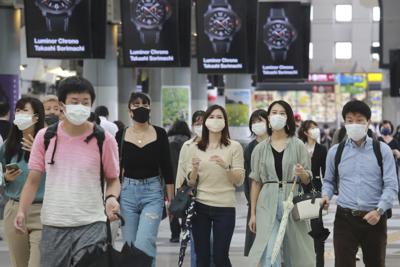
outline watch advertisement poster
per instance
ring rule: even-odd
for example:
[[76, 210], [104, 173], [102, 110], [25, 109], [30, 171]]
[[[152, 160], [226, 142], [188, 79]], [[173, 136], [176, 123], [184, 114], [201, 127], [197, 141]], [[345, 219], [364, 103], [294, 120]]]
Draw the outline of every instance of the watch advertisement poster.
[[252, 16], [248, 16], [248, 11], [252, 10], [250, 4], [256, 6], [256, 1], [230, 0], [205, 0], [201, 1], [197, 1], [196, 8], [197, 34], [197, 49], [198, 69], [199, 73], [245, 73], [249, 72], [249, 56], [248, 41], [250, 37], [248, 33], [247, 23], [247, 19], [251, 17], [256, 18], [256, 13]]
[[1, 74], [0, 77], [0, 102], [6, 102], [9, 104], [10, 108], [10, 119], [12, 120], [14, 117], [15, 105], [19, 98], [19, 76], [17, 75], [5, 75]]
[[49, 58], [57, 59], [68, 58], [105, 58], [106, 2], [105, 0], [25, 0], [26, 37], [28, 57]]
[[307, 79], [309, 70], [309, 54], [310, 32], [310, 5], [297, 2], [270, 2], [260, 1], [258, 5], [257, 42], [256, 62], [257, 76], [257, 82], [282, 81], [293, 79]]
[[189, 1], [184, 2], [180, 0], [121, 0], [122, 24], [122, 33], [123, 60], [125, 66], [146, 67], [181, 67], [181, 57], [185, 56], [190, 58], [190, 46], [185, 44], [181, 44], [181, 40], [185, 40], [190, 45], [190, 37], [185, 39], [186, 35], [190, 35], [190, 26], [183, 30], [180, 24], [190, 25], [190, 18], [185, 15], [186, 21], [180, 20], [180, 14], [184, 14], [182, 9], [186, 6], [186, 13], [190, 13], [191, 6]]

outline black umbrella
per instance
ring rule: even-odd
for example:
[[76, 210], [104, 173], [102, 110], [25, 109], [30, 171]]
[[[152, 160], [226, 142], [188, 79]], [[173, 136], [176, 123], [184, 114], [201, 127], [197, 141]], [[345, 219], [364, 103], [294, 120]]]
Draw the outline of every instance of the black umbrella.
[[329, 229], [325, 228], [324, 227], [322, 216], [323, 207], [322, 205], [319, 211], [319, 217], [313, 225], [312, 229], [313, 230], [308, 233], [313, 239], [321, 242], [325, 242], [325, 241], [328, 237], [330, 233]]
[[311, 220], [312, 231], [309, 232], [309, 234], [314, 240], [314, 245], [316, 256], [316, 261], [317, 259], [316, 266], [319, 267], [323, 267], [324, 265], [325, 242], [328, 237], [330, 233], [330, 231], [326, 228], [324, 228], [322, 217], [322, 214], [323, 206], [321, 206], [319, 214], [319, 218], [315, 219], [316, 220]]
[[[133, 244], [129, 245], [126, 242], [120, 252], [114, 249], [112, 245], [110, 222], [107, 220], [107, 242], [105, 246], [101, 247], [97, 247], [92, 251], [88, 251], [80, 260], [75, 267], [150, 267], [152, 264], [153, 258], [149, 256], [142, 251], [136, 248]], [[119, 216], [121, 220], [121, 224], [123, 227], [124, 223], [123, 217]]]

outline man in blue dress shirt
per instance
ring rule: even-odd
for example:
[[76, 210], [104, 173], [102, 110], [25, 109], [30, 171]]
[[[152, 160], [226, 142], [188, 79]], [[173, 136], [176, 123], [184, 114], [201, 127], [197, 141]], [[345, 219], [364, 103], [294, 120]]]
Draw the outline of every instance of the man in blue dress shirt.
[[359, 245], [362, 249], [365, 266], [370, 267], [385, 267], [385, 261], [387, 238], [387, 220], [386, 211], [391, 208], [397, 196], [398, 186], [395, 163], [391, 149], [385, 143], [381, 142], [380, 147], [383, 165], [383, 177], [373, 147], [373, 140], [367, 136], [367, 131], [370, 124], [371, 111], [366, 103], [354, 100], [347, 103], [343, 108], [342, 114], [348, 137], [345, 144], [338, 170], [339, 177], [338, 188], [336, 188], [335, 169], [335, 156], [338, 149], [338, 145], [333, 146], [328, 153], [326, 163], [326, 171], [322, 191], [323, 199], [322, 203], [327, 210], [330, 201], [336, 189], [338, 189], [337, 208], [334, 226], [335, 267], [356, 267], [356, 255]]

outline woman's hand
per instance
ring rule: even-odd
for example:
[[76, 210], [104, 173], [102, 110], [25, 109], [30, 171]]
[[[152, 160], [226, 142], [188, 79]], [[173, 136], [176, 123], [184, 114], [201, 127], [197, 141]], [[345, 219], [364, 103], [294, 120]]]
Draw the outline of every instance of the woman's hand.
[[22, 145], [22, 149], [26, 151], [31, 152], [32, 146], [34, 141], [34, 137], [33, 136], [29, 134], [28, 138], [23, 138], [21, 143]]
[[302, 184], [310, 182], [310, 177], [309, 173], [305, 170], [303, 166], [300, 165], [302, 164], [296, 164], [296, 165], [294, 169], [294, 175], [300, 177]]
[[221, 167], [225, 169], [228, 169], [229, 165], [220, 157], [216, 155], [210, 157], [210, 161], [213, 161], [214, 162]]
[[398, 149], [394, 149], [393, 152], [393, 153], [396, 158], [396, 159], [400, 159], [400, 151]]
[[256, 233], [256, 215], [251, 215], [250, 219], [249, 220], [248, 226], [250, 230], [252, 233]]
[[22, 174], [22, 170], [18, 169], [6, 169], [6, 171], [4, 177], [7, 182], [11, 182], [15, 181], [18, 176]]
[[192, 172], [197, 174], [199, 170], [200, 162], [201, 162], [200, 158], [196, 157], [195, 157], [193, 158], [192, 159]]

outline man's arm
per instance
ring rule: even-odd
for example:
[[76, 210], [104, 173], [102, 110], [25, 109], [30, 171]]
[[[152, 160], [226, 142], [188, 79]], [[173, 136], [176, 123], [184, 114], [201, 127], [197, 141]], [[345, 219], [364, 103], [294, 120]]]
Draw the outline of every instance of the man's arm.
[[391, 149], [385, 144], [381, 143], [381, 147], [383, 162], [383, 181], [384, 183], [383, 188], [383, 192], [380, 199], [378, 206], [381, 209], [385, 211], [392, 208], [394, 202], [397, 197], [399, 185], [398, 184], [396, 169], [397, 168]]
[[335, 176], [335, 157], [338, 145], [336, 145], [329, 150], [326, 159], [326, 166], [322, 189], [322, 195], [324, 199], [322, 204], [324, 204], [326, 209], [327, 209], [329, 205], [329, 201], [332, 197], [333, 196], [336, 184], [334, 174]]

